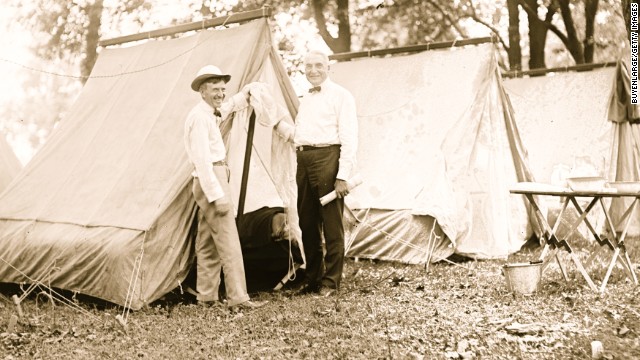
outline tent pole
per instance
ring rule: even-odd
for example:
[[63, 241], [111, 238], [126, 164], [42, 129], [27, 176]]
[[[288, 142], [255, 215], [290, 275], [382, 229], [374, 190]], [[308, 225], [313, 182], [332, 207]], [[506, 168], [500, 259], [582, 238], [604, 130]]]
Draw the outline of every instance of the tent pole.
[[506, 71], [501, 74], [503, 78], [520, 78], [524, 76], [540, 76], [548, 74], [546, 73], [557, 72], [582, 71], [588, 71], [603, 68], [616, 66], [618, 61], [610, 61], [612, 62], [581, 64], [572, 66], [549, 68], [545, 68], [521, 71]]
[[185, 32], [203, 30], [207, 28], [219, 26], [224, 26], [235, 23], [241, 23], [260, 18], [267, 18], [271, 16], [271, 11], [270, 7], [266, 6], [260, 9], [232, 14], [227, 15], [210, 19], [204, 19], [200, 21], [192, 22], [155, 30], [151, 31], [102, 40], [98, 41], [98, 46], [104, 47], [114, 45], [118, 45], [129, 42], [137, 41], [166, 36], [171, 36]]
[[492, 42], [492, 37], [482, 37], [480, 38], [475, 38], [458, 40], [443, 42], [436, 42], [400, 47], [385, 49], [372, 50], [356, 52], [340, 53], [333, 54], [329, 56], [329, 60], [346, 61], [356, 58], [365, 57], [381, 56], [402, 53], [413, 53], [436, 49], [443, 49], [471, 45], [475, 45]]
[[246, 196], [251, 157], [253, 140], [255, 129], [256, 116], [254, 110], [252, 110], [250, 115], [249, 122], [243, 167], [241, 182], [240, 192], [238, 204], [238, 210], [236, 220], [237, 224], [241, 223], [241, 220], [244, 215], [244, 211]]

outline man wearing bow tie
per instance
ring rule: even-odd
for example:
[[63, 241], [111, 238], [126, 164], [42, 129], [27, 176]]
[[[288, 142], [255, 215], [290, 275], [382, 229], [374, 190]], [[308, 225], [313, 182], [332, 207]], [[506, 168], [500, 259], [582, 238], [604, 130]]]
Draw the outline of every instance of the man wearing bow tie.
[[[301, 100], [294, 127], [281, 120], [274, 128], [280, 135], [290, 140], [295, 144], [297, 161], [298, 210], [307, 266], [305, 274], [306, 286], [299, 292], [304, 293], [320, 293], [323, 297], [335, 294], [340, 285], [344, 261], [344, 237], [343, 220], [344, 198], [349, 192], [347, 182], [353, 175], [355, 168], [357, 145], [357, 122], [355, 100], [349, 91], [330, 80], [328, 76], [329, 66], [328, 56], [320, 51], [310, 51], [304, 59], [306, 77], [312, 86]], [[322, 207], [319, 199], [335, 189], [338, 198]], [[326, 251], [323, 256], [322, 233], [324, 236]]]
[[240, 308], [255, 308], [265, 304], [251, 301], [247, 292], [242, 253], [229, 190], [229, 172], [226, 162], [226, 151], [219, 127], [220, 123], [234, 112], [244, 108], [248, 105], [249, 87], [245, 86], [242, 91], [224, 102], [227, 82], [232, 78], [211, 64], [200, 69], [191, 84], [191, 89], [199, 93], [201, 100], [189, 113], [185, 122], [184, 141], [188, 157], [194, 168], [192, 191], [199, 210], [198, 234], [196, 240], [197, 282], [196, 288], [198, 301], [202, 304], [217, 304], [221, 270], [223, 270], [228, 306]]

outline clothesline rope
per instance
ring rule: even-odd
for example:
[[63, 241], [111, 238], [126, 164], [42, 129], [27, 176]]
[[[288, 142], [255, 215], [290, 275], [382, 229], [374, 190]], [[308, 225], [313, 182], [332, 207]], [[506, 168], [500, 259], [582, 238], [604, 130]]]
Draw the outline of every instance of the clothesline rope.
[[[199, 42], [190, 48], [160, 63], [139, 69], [106, 75], [76, 75], [66, 74], [40, 69], [12, 60], [4, 58], [0, 58], [0, 61], [15, 65], [31, 71], [42, 73], [49, 75], [67, 78], [78, 79], [88, 79], [111, 78], [134, 74], [143, 72], [163, 66], [172, 62], [190, 53], [198, 47], [213, 39], [214, 32], [202, 41]], [[224, 24], [220, 26], [226, 25], [226, 19]]]

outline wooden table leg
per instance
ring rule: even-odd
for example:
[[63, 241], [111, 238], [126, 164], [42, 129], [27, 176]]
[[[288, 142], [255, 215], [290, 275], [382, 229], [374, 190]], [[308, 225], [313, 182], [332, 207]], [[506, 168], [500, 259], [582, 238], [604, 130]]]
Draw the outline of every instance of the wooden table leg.
[[639, 198], [636, 197], [629, 208], [622, 216], [620, 223], [626, 221], [624, 228], [620, 236], [618, 237], [617, 233], [613, 227], [613, 235], [617, 237], [616, 242], [617, 243], [614, 251], [614, 255], [610, 263], [602, 283], [600, 290], [600, 292], [604, 292], [605, 288], [614, 266], [622, 250], [623, 254], [621, 259], [624, 264], [624, 268], [626, 269], [635, 285], [638, 284], [637, 278], [624, 244], [624, 241], [634, 213], [638, 204]]
[[[580, 224], [584, 221], [591, 232], [593, 228], [587, 219], [587, 215], [598, 201], [599, 197], [594, 197], [587, 207], [583, 210], [575, 198], [576, 197], [571, 196], [570, 199], [580, 216], [572, 225], [566, 237], [569, 238], [576, 231]], [[573, 251], [567, 241], [565, 239], [565, 246], [578, 270], [586, 281], [590, 288], [594, 291], [598, 290], [592, 279], [590, 277], [583, 266], [578, 257]]]
[[633, 264], [632, 264], [628, 254], [626, 251], [626, 249], [624, 249], [624, 255], [626, 262], [629, 267], [629, 268], [634, 285], [638, 285], [638, 280], [634, 270], [633, 269]]
[[[555, 254], [557, 242], [557, 239], [555, 235], [555, 229], [550, 226], [544, 215], [531, 194], [526, 194], [525, 196], [533, 208], [535, 216], [538, 218], [538, 221], [542, 227], [542, 235], [545, 241], [545, 245], [540, 255], [539, 260], [541, 260], [545, 263], [542, 267], [542, 272], [547, 265], [549, 260], [545, 261], [545, 256], [551, 247], [555, 248], [551, 251]], [[560, 212], [559, 218], [567, 204], [566, 200], [563, 208]], [[559, 221], [556, 219], [556, 228]], [[550, 255], [549, 259], [553, 257]]]
[[568, 277], [565, 265], [563, 263], [558, 253], [560, 249], [556, 247], [554, 247], [549, 253], [545, 260], [540, 259], [543, 260], [543, 264], [541, 270], [542, 273], [553, 259], [555, 259], [558, 264], [562, 274], [565, 281], [568, 281]]
[[620, 248], [616, 247], [614, 251], [614, 256], [608, 267], [607, 271], [603, 280], [600, 288], [600, 292], [604, 292], [606, 285], [617, 260], [618, 254], [619, 256]]
[[567, 281], [569, 280], [568, 275], [568, 273], [565, 266], [560, 257], [558, 253], [556, 253], [555, 257], [560, 269], [564, 279]]
[[581, 262], [578, 259], [576, 254], [572, 252], [573, 253], [570, 253], [571, 257], [579, 271], [585, 279], [587, 282], [590, 288], [594, 291], [598, 291], [597, 287], [596, 286], [593, 282], [589, 275], [587, 273]]

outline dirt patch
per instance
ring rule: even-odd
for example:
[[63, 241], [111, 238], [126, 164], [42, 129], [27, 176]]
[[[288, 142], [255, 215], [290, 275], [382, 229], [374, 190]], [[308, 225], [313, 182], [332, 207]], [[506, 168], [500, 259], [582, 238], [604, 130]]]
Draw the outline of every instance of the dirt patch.
[[[573, 265], [568, 261], [569, 281], [564, 280], [556, 264], [552, 263], [543, 274], [540, 292], [530, 296], [515, 295], [509, 292], [500, 269], [504, 261], [492, 261], [432, 264], [429, 268], [380, 262], [348, 260], [343, 285], [339, 296], [324, 298], [311, 295], [295, 296], [289, 291], [258, 293], [255, 298], [269, 300], [269, 304], [260, 309], [235, 313], [223, 307], [202, 308], [187, 298], [158, 302], [141, 310], [127, 314], [120, 307], [70, 299], [70, 304], [51, 303], [45, 295], [27, 297], [22, 303], [24, 316], [12, 325], [11, 318], [18, 313], [10, 297], [18, 288], [4, 292], [0, 301], [0, 359], [207, 359], [216, 358], [253, 359], [313, 358], [462, 359], [552, 359], [591, 358], [591, 342], [600, 341], [603, 346], [603, 358], [616, 359], [640, 358], [640, 319], [639, 292], [620, 267], [614, 269], [606, 292], [601, 295], [590, 290]], [[588, 270], [598, 284], [604, 272], [601, 261]], [[521, 261], [535, 257], [533, 253], [513, 255], [508, 261]]]

